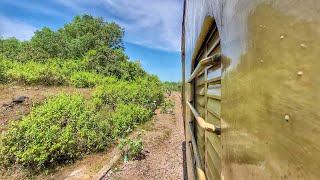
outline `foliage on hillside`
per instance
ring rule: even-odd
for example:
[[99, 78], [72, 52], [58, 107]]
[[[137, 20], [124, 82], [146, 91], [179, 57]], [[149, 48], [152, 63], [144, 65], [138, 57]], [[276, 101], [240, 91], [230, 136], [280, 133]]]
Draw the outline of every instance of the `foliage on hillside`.
[[[103, 84], [97, 87], [96, 90], [93, 94], [93, 96], [96, 100], [96, 106], [102, 106], [108, 103], [111, 107], [115, 107], [118, 103], [131, 103], [140, 104], [147, 108], [153, 108], [153, 101], [157, 101], [159, 105], [163, 98], [163, 90], [161, 87], [161, 83], [156, 76], [151, 76], [142, 79], [138, 79], [133, 82], [124, 81], [120, 81], [108, 84]], [[98, 101], [102, 99], [104, 101]]]
[[70, 85], [81, 88], [88, 87], [92, 87], [103, 82], [105, 77], [113, 76], [116, 78], [131, 81], [148, 76], [145, 71], [141, 68], [139, 63], [135, 62], [130, 62], [124, 59], [124, 54], [119, 52], [111, 58], [123, 59], [122, 62], [112, 62], [118, 66], [113, 67], [112, 63], [107, 63], [103, 64], [99, 62], [95, 62], [93, 55], [98, 55], [98, 53], [93, 50], [88, 52], [86, 56], [79, 60], [72, 60], [50, 59], [45, 62], [47, 63], [39, 63], [34, 61], [20, 62], [0, 58], [0, 75], [2, 83], [12, 83], [12, 82], [29, 85]]
[[30, 114], [17, 123], [13, 123], [9, 129], [1, 138], [0, 155], [0, 159], [3, 164], [10, 164], [17, 163], [33, 169], [41, 169], [51, 164], [71, 160], [79, 156], [83, 153], [92, 151], [96, 151], [106, 146], [111, 140], [109, 137], [111, 133], [111, 127], [108, 121], [96, 117], [97, 115], [90, 107], [86, 105], [82, 96], [76, 95], [69, 97], [65, 95], [59, 95], [49, 99], [43, 105], [34, 108]]
[[114, 76], [120, 79], [131, 80], [142, 77], [146, 74], [138, 62], [130, 62], [128, 57], [124, 54], [124, 49], [122, 39], [124, 35], [124, 31], [120, 26], [115, 23], [104, 22], [102, 18], [97, 18], [87, 15], [76, 16], [72, 22], [65, 25], [64, 27], [54, 31], [46, 27], [36, 32], [30, 41], [21, 42], [15, 38], [0, 39], [0, 74], [1, 82], [16, 82], [25, 84], [62, 85], [73, 85], [77, 87], [92, 87], [101, 82], [104, 76]]
[[[99, 151], [104, 149], [117, 139], [123, 137], [133, 130], [140, 124], [146, 122], [152, 115], [153, 108], [150, 103], [157, 98], [162, 99], [163, 91], [153, 84], [150, 90], [150, 84], [142, 82], [150, 82], [150, 79], [142, 79], [132, 85], [125, 81], [119, 80], [115, 81], [114, 77], [106, 80], [113, 83], [98, 86], [90, 100], [85, 101], [81, 95], [74, 95], [70, 97], [63, 94], [50, 98], [41, 105], [34, 107], [29, 115], [25, 117], [19, 122], [13, 122], [9, 127], [7, 131], [2, 134], [0, 142], [0, 161], [2, 165], [9, 166], [17, 163], [27, 168], [35, 170], [41, 170], [62, 163], [68, 162], [80, 157], [86, 153]], [[152, 91], [152, 94], [143, 94], [148, 91]]]
[[130, 132], [138, 125], [148, 120], [152, 116], [154, 108], [154, 100], [159, 104], [163, 101], [163, 91], [162, 84], [158, 77], [147, 73], [141, 68], [139, 63], [128, 61], [128, 57], [124, 53], [124, 49], [122, 41], [124, 31], [118, 24], [105, 22], [100, 18], [94, 18], [88, 15], [76, 16], [73, 21], [56, 31], [46, 28], [36, 32], [30, 41], [19, 42], [16, 38], [0, 39], [0, 83], [13, 83], [33, 85], [69, 85], [81, 88], [86, 87], [96, 87], [90, 99], [86, 100], [79, 94], [69, 96], [62, 94], [51, 97], [41, 104], [33, 107], [31, 112], [20, 121], [12, 122], [0, 136], [0, 165], [7, 167], [14, 165], [20, 165], [28, 169], [37, 171], [53, 167], [58, 164], [72, 161], [87, 153], [101, 151]]

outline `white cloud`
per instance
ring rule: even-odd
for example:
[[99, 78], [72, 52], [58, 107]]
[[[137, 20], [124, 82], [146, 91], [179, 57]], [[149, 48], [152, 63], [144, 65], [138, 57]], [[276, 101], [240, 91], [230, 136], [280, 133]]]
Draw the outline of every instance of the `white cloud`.
[[5, 38], [11, 37], [15, 37], [20, 40], [28, 40], [33, 36], [34, 32], [36, 29], [35, 27], [26, 23], [19, 21], [7, 18], [3, 16], [0, 16], [0, 35]]
[[[77, 1], [69, 0], [59, 0], [60, 3], [67, 7], [71, 8], [76, 11], [82, 11], [86, 8], [86, 4], [90, 4], [95, 3], [96, 5], [105, 9], [105, 13], [99, 15], [103, 16], [106, 14], [114, 17], [104, 17], [108, 19], [112, 18], [123, 27], [126, 29], [126, 35], [125, 39], [129, 42], [157, 49], [169, 51], [179, 51], [181, 42], [181, 26], [183, 6], [182, 0], [157, 0], [159, 1], [151, 0], [109, 0], [85, 1], [87, 2], [76, 0]], [[88, 7], [87, 12], [96, 14], [98, 12]]]

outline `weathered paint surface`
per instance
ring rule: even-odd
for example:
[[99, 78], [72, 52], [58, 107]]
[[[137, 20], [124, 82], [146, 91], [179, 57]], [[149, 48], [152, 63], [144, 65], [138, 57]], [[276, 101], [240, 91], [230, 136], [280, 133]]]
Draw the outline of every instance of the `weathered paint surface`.
[[[223, 66], [221, 107], [222, 129], [221, 140], [222, 146], [221, 153], [222, 171], [221, 175], [226, 179], [320, 179], [320, 173], [320, 104], [320, 77], [317, 73], [320, 69], [320, 1], [316, 0], [301, 1], [297, 0], [243, 0], [239, 1], [235, 0], [186, 0], [185, 31], [185, 75], [187, 80], [191, 73], [193, 61], [199, 45], [200, 34], [206, 34], [201, 32], [206, 16], [214, 17], [219, 30], [221, 41], [221, 51], [226, 57], [227, 65]], [[187, 97], [191, 97], [192, 88], [188, 87], [185, 92]], [[189, 112], [185, 117], [186, 122], [192, 117]]]
[[[248, 15], [248, 32], [246, 49], [240, 57], [234, 68], [225, 74], [222, 82], [223, 86], [222, 91], [222, 112], [225, 125], [223, 134], [224, 154], [224, 172], [226, 179], [233, 179], [239, 177], [255, 179], [259, 178], [268, 179], [287, 178], [292, 179], [318, 179], [320, 175], [320, 113], [319, 109], [320, 105], [320, 77], [317, 72], [320, 67], [320, 56], [320, 35], [317, 31], [318, 25], [299, 20], [267, 4], [260, 4]], [[304, 75], [299, 75], [300, 70]]]

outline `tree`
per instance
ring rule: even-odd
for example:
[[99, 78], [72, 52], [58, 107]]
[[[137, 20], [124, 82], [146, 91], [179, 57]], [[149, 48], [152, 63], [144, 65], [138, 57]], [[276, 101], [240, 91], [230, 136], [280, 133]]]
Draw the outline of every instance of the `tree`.
[[127, 62], [128, 58], [123, 52], [122, 50], [114, 50], [108, 47], [104, 46], [102, 46], [97, 49], [91, 50], [87, 52], [85, 57], [84, 58], [86, 70], [90, 71], [107, 76], [115, 76], [119, 78], [120, 78], [124, 75], [125, 71], [125, 70], [122, 64], [126, 62]]
[[17, 38], [11, 37], [13, 38], [2, 39], [0, 45], [0, 53], [5, 57], [9, 59], [16, 59], [16, 57], [19, 53], [20, 42], [19, 41]]
[[122, 70], [123, 68], [125, 72], [123, 78], [123, 79], [128, 80], [134, 80], [138, 78], [140, 78], [146, 75], [146, 73], [141, 67], [141, 65], [139, 61], [134, 62], [126, 61], [126, 62], [122, 64]]
[[19, 52], [16, 56], [16, 60], [17, 60], [20, 62], [25, 62], [33, 60], [34, 61], [44, 63], [50, 58], [50, 54], [42, 48], [35, 45], [28, 41], [26, 41], [20, 43]]
[[57, 31], [54, 31], [47, 27], [37, 31], [35, 33], [31, 40], [21, 44], [18, 39], [12, 38], [4, 39], [0, 38], [0, 52], [6, 57], [10, 59], [17, 59], [18, 55], [20, 60], [25, 61], [25, 59], [45, 62], [49, 58], [73, 58], [78, 59], [84, 57], [89, 50], [96, 50], [100, 51], [105, 47], [105, 52], [110, 53], [106, 49], [115, 50], [117, 49], [124, 50], [122, 39], [124, 35], [124, 30], [117, 24], [113, 22], [110, 23], [103, 21], [102, 17], [96, 18], [86, 14], [81, 16], [76, 16], [72, 22], [67, 24], [62, 28]]
[[68, 49], [70, 50], [69, 57], [81, 57], [85, 55], [85, 53], [92, 49], [98, 49], [105, 46], [112, 49], [119, 49], [123, 50], [124, 48], [123, 44], [122, 39], [124, 35], [124, 31], [118, 24], [105, 22], [103, 20], [101, 17], [95, 18], [89, 15], [84, 15], [82, 16], [76, 16], [72, 22], [66, 25], [61, 29], [59, 31], [63, 36], [66, 40]]
[[50, 58], [57, 57], [63, 57], [66, 55], [67, 51], [65, 48], [66, 48], [66, 43], [64, 38], [63, 40], [63, 35], [59, 32], [55, 32], [50, 29], [51, 28], [45, 27], [42, 30], [38, 31], [37, 30], [31, 40], [32, 46], [36, 48], [37, 49], [42, 49], [48, 54]]

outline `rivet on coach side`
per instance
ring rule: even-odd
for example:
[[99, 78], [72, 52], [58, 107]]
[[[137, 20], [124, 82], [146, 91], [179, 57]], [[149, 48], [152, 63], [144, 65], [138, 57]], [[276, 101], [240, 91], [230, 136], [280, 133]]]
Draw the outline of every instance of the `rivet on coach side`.
[[298, 71], [297, 75], [300, 76], [304, 75], [303, 74], [303, 71]]
[[285, 120], [288, 122], [290, 120], [290, 116], [289, 115], [285, 115]]
[[307, 45], [303, 43], [299, 45], [303, 48], [307, 48]]

